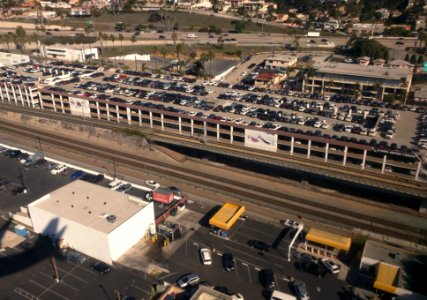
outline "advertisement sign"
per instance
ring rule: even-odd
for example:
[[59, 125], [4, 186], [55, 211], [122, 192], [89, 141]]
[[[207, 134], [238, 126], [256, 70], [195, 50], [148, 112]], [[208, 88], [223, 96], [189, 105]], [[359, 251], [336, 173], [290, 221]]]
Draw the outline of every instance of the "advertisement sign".
[[277, 144], [278, 138], [277, 134], [272, 134], [261, 131], [254, 130], [250, 129], [245, 129], [245, 147], [253, 148], [267, 151], [276, 152], [277, 150]]
[[89, 101], [84, 99], [69, 97], [70, 111], [72, 115], [73, 115], [90, 118], [91, 116], [90, 112]]

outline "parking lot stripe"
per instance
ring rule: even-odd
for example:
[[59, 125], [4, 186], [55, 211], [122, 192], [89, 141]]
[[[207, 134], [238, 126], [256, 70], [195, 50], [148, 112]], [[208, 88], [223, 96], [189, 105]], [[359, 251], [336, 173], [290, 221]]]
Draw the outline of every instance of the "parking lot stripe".
[[255, 270], [260, 271], [261, 269], [257, 267], [255, 267]]
[[[66, 283], [62, 280], [59, 283], [77, 292], [80, 290]], [[38, 272], [42, 275], [48, 278], [52, 279], [54, 277], [51, 275], [47, 274], [43, 272]], [[62, 279], [64, 279], [65, 277], [65, 276], [61, 278]]]
[[[38, 286], [44, 289], [44, 290], [39, 296], [39, 297], [46, 293], [46, 292], [50, 292], [54, 294], [63, 299], [67, 300], [70, 298], [65, 297], [60, 294], [55, 292], [56, 291], [51, 290], [50, 287], [46, 287], [31, 279], [29, 279], [29, 282], [33, 283], [33, 284]], [[55, 284], [54, 283], [51, 287], [55, 286]]]
[[161, 280], [162, 280], [170, 276], [177, 274], [179, 272], [172, 272], [172, 273], [164, 275], [164, 276], [157, 278]]
[[240, 263], [244, 266], [248, 267], [248, 264], [246, 263], [242, 263], [244, 262]]
[[132, 284], [131, 287], [132, 287], [145, 293], [149, 295], [151, 295], [151, 293], [144, 289], [139, 287]]
[[[75, 276], [75, 275], [60, 268], [57, 268], [60, 270], [64, 272], [66, 274], [61, 278], [63, 278], [69, 275], [70, 276], [71, 276], [85, 283], [89, 283], [89, 281], [87, 281], [79, 277]], [[85, 269], [83, 268], [78, 268], [81, 269]]]
[[41, 299], [32, 294], [21, 288], [18, 287], [14, 289], [14, 292], [28, 299], [33, 300], [39, 300]]
[[282, 277], [282, 280], [289, 282], [291, 281], [287, 278], [285, 277], [284, 277]]

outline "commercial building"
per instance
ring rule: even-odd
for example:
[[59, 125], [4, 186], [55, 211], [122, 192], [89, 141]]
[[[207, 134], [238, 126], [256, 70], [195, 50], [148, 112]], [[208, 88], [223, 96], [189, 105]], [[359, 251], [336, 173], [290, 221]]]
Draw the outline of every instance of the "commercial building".
[[388, 61], [388, 66], [394, 68], [404, 68], [408, 69], [413, 70], [414, 66], [414, 65], [404, 60], [400, 59], [395, 59], [397, 60], [393, 60], [389, 62]]
[[348, 252], [350, 248], [351, 244], [351, 238], [343, 236], [333, 233], [322, 230], [311, 228], [305, 237], [307, 241], [305, 245], [305, 250], [309, 250], [315, 253], [326, 256], [336, 257], [340, 251]]
[[89, 17], [92, 15], [91, 10], [90, 8], [86, 7], [73, 7], [68, 11], [68, 15], [71, 17]]
[[83, 181], [77, 180], [46, 195], [28, 205], [28, 208], [34, 231], [41, 234], [49, 236], [54, 239], [59, 240], [70, 247], [106, 263], [110, 264], [120, 258], [123, 254], [140, 240], [148, 231], [150, 226], [154, 226], [154, 210], [153, 203], [146, 202], [139, 198], [126, 194], [114, 191], [104, 187]]
[[350, 33], [354, 34], [357, 36], [371, 36], [381, 34], [383, 33], [385, 28], [384, 24], [379, 24], [359, 23], [355, 23], [350, 30]]
[[275, 71], [271, 71], [267, 72], [264, 72], [257, 75], [254, 83], [256, 87], [268, 87], [279, 84], [279, 83], [285, 79], [286, 79], [286, 74], [284, 73], [279, 72]]
[[227, 237], [227, 231], [229, 231], [234, 224], [245, 211], [245, 207], [230, 203], [225, 203], [221, 208], [209, 221], [209, 225], [214, 229], [215, 229], [217, 234], [223, 237]]
[[271, 69], [285, 69], [291, 67], [292, 67], [296, 64], [298, 60], [298, 56], [280, 55], [275, 55], [277, 56], [273, 56], [265, 58], [264, 61], [265, 67], [267, 67]]
[[31, 62], [30, 61], [30, 59], [28, 55], [24, 55], [11, 53], [5, 52], [0, 52], [0, 67], [17, 65], [27, 63]]
[[412, 83], [412, 70], [405, 68], [400, 68], [382, 67], [370, 65], [361, 65], [338, 63], [323, 62], [314, 65], [314, 73], [303, 80], [304, 90], [308, 90], [312, 92], [329, 93], [342, 93], [348, 91], [360, 91], [362, 98], [383, 100], [384, 96], [389, 94], [394, 95], [401, 93], [406, 95], [409, 91]]
[[422, 269], [426, 266], [410, 253], [402, 249], [386, 244], [370, 240], [367, 240], [365, 244], [359, 267], [359, 271], [361, 275], [372, 281], [374, 289], [380, 293], [386, 293], [397, 297], [397, 299], [425, 299], [427, 298], [407, 289], [407, 288], [411, 287], [411, 289], [416, 288], [415, 280], [406, 275], [404, 265], [408, 266], [411, 265], [414, 269], [418, 268]]
[[98, 48], [74, 49], [70, 48], [60, 47], [47, 46], [39, 43], [39, 51], [41, 56], [47, 58], [51, 58], [69, 61], [75, 61], [84, 62], [90, 59], [98, 59]]

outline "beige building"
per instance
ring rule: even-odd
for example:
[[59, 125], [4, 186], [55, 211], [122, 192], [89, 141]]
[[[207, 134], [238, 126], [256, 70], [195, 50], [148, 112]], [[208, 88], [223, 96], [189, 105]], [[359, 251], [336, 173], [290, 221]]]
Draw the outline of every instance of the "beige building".
[[267, 67], [271, 69], [285, 69], [289, 67], [292, 67], [297, 64], [298, 58], [297, 56], [281, 55], [276, 55], [274, 56], [268, 57], [264, 59], [265, 67]]
[[412, 83], [412, 70], [405, 68], [398, 68], [384, 67], [369, 65], [368, 66], [362, 65], [339, 63], [322, 62], [314, 65], [314, 74], [311, 75], [304, 79], [303, 90], [308, 90], [312, 92], [329, 93], [341, 93], [346, 91], [353, 92], [359, 90], [363, 98], [383, 100], [384, 96], [390, 94], [395, 95], [399, 93], [408, 93]]
[[357, 36], [371, 36], [383, 33], [385, 28], [383, 24], [379, 24], [359, 23], [355, 23], [350, 30], [350, 33], [354, 33]]

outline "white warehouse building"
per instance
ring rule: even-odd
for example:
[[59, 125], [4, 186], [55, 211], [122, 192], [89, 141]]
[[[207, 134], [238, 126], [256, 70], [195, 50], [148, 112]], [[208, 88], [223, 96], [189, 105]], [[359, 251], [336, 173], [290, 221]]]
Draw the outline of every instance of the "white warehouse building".
[[76, 49], [63, 47], [47, 46], [39, 43], [39, 51], [41, 56], [46, 58], [61, 59], [59, 60], [73, 61], [84, 62], [91, 59], [99, 59], [98, 52], [98, 48], [92, 48]]
[[155, 220], [153, 203], [148, 203], [139, 198], [80, 180], [77, 180], [46, 195], [28, 205], [34, 232], [49, 236], [54, 239], [61, 240], [71, 248], [109, 264], [119, 259], [124, 253], [138, 242], [148, 231], [150, 225], [154, 226]]
[[30, 59], [28, 55], [17, 54], [5, 52], [0, 52], [0, 67], [8, 66], [12, 66], [22, 64], [31, 62], [30, 61]]

